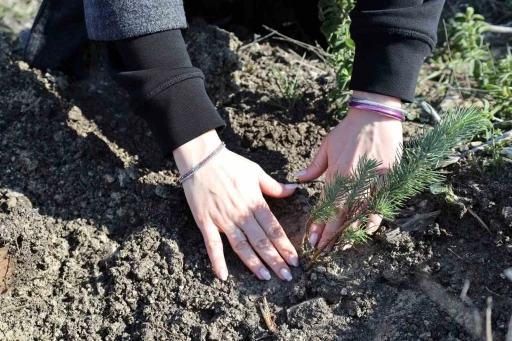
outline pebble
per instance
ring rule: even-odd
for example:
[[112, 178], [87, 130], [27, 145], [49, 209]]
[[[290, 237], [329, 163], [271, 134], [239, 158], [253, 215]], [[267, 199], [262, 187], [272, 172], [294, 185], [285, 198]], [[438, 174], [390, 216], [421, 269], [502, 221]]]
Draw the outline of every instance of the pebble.
[[312, 281], [316, 281], [317, 279], [317, 274], [316, 273], [312, 273], [310, 277], [310, 278]]
[[348, 295], [348, 291], [347, 288], [342, 288], [341, 293], [342, 296], [344, 296]]
[[480, 141], [474, 141], [470, 143], [470, 147], [473, 148], [480, 146], [484, 143]]
[[422, 334], [418, 337], [422, 340], [427, 340], [431, 338], [431, 332], [427, 332]]
[[512, 159], [512, 147], [506, 147], [504, 148], [500, 151], [500, 153], [501, 155], [506, 157]]
[[319, 266], [315, 268], [315, 271], [322, 274], [327, 272], [327, 269], [323, 266]]
[[508, 206], [502, 209], [502, 212], [501, 212], [506, 223], [510, 226], [512, 226], [512, 207]]

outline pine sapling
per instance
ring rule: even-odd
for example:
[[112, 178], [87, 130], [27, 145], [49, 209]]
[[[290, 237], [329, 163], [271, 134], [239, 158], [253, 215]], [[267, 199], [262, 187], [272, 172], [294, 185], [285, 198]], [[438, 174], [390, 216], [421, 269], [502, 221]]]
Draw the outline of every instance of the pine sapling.
[[401, 158], [397, 157], [393, 166], [385, 176], [379, 176], [377, 170], [381, 164], [377, 160], [370, 159], [365, 156], [361, 157], [353, 171], [347, 176], [335, 174], [327, 181], [323, 191], [323, 195], [313, 207], [307, 224], [308, 229], [311, 223], [328, 223], [334, 221], [342, 216], [344, 222], [338, 230], [326, 241], [313, 250], [307, 269], [308, 271], [317, 259], [325, 253], [327, 246], [334, 242], [336, 247], [343, 244], [359, 244], [367, 242], [369, 237], [366, 231], [367, 215], [376, 214], [388, 219], [393, 218], [400, 211], [406, 200], [419, 193], [429, 186], [443, 182], [445, 177], [442, 171], [438, 169], [440, 164], [453, 154], [453, 148], [460, 144], [469, 142], [476, 134], [489, 126], [489, 122], [484, 116], [481, 111], [475, 108], [459, 108], [448, 111], [437, 125], [420, 136], [412, 138], [400, 152]]

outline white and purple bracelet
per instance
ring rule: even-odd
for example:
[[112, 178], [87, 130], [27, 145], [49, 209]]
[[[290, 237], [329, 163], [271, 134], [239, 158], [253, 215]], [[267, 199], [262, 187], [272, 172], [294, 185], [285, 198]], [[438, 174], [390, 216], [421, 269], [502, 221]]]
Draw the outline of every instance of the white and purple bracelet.
[[197, 165], [181, 176], [178, 180], [181, 184], [188, 179], [193, 176], [196, 172], [210, 161], [223, 150], [225, 146], [225, 142], [222, 142], [215, 150], [202, 161]]
[[405, 121], [405, 118], [408, 113], [406, 110], [399, 108], [386, 105], [376, 102], [368, 100], [356, 98], [351, 98], [348, 104], [349, 107], [370, 111], [377, 113], [381, 115], [396, 119], [401, 121]]

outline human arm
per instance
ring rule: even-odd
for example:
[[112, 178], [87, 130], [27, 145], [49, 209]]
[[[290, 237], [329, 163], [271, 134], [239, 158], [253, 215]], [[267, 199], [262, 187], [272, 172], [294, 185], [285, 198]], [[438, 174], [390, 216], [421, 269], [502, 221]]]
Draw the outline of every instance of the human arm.
[[[421, 65], [434, 46], [437, 27], [444, 0], [394, 0], [370, 1], [358, 0], [351, 16], [352, 20], [351, 35], [356, 44], [356, 52], [350, 88], [354, 91], [354, 97], [364, 98], [387, 105], [400, 107], [402, 102], [413, 102], [417, 78]], [[399, 121], [371, 112], [350, 108], [345, 119], [334, 128], [323, 141], [319, 151], [310, 166], [297, 174], [300, 180], [307, 181], [316, 178], [325, 173], [327, 181], [335, 171], [347, 175], [356, 164], [359, 158], [364, 155], [382, 162], [381, 173], [385, 174], [395, 160], [402, 141], [402, 127]], [[324, 243], [345, 221], [342, 213], [338, 220], [327, 225], [312, 225], [309, 234], [309, 240], [315, 245]], [[368, 227], [371, 233], [380, 225], [381, 218], [377, 216], [370, 216]]]

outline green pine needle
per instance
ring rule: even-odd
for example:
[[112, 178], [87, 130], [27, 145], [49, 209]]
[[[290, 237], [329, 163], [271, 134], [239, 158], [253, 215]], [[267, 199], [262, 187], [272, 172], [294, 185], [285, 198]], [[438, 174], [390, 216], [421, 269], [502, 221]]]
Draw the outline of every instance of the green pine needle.
[[[469, 142], [475, 135], [489, 127], [490, 123], [479, 109], [472, 107], [470, 108], [459, 108], [447, 111], [440, 122], [421, 136], [417, 136], [411, 139], [401, 151], [402, 158], [397, 158], [395, 164], [385, 177], [378, 177], [377, 172], [380, 162], [370, 159], [365, 156], [360, 158], [354, 170], [347, 177], [336, 172], [325, 184], [322, 197], [312, 209], [311, 220], [316, 223], [326, 223], [336, 220], [342, 211], [346, 215], [345, 220], [355, 219], [364, 222], [368, 213], [378, 214], [386, 218], [391, 218], [399, 212], [407, 200], [431, 185], [441, 183], [445, 178], [444, 173], [437, 168], [442, 162], [453, 154], [453, 148], [460, 144]], [[356, 229], [351, 227], [342, 232], [336, 244], [358, 244], [366, 242], [369, 238], [363, 227]]]

